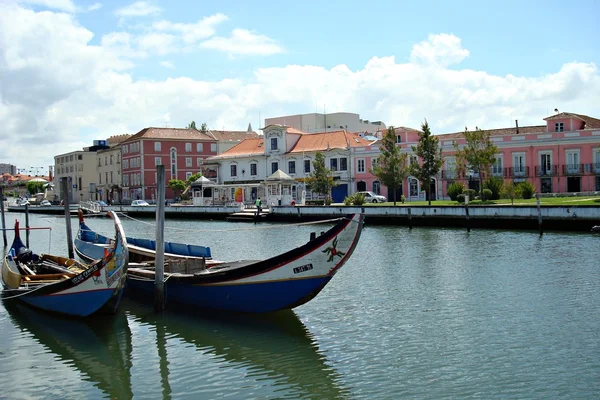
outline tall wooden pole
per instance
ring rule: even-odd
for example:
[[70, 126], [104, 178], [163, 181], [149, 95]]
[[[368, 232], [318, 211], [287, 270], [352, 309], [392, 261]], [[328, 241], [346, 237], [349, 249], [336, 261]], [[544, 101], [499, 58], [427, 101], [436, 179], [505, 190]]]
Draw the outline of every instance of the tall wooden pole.
[[30, 234], [29, 227], [30, 229], [29, 222], [29, 203], [28, 201], [25, 205], [25, 217], [26, 237], [26, 247], [29, 248], [30, 246]]
[[164, 227], [165, 195], [165, 169], [164, 165], [157, 165], [157, 193], [156, 216], [156, 242], [155, 265], [155, 300], [154, 298], [155, 311], [159, 312], [164, 310]]
[[67, 239], [68, 249], [68, 258], [74, 258], [73, 242], [72, 237], [71, 220], [68, 191], [68, 183], [69, 185], [68, 178], [65, 177], [61, 178], [61, 192], [63, 196], [65, 219]]
[[541, 237], [543, 235], [542, 220], [541, 206], [539, 194], [537, 192], [536, 194], [537, 211], [538, 217], [538, 223], [539, 233]]
[[3, 199], [4, 197], [3, 193], [3, 189], [0, 185], [0, 199], [2, 199], [0, 205], [1, 223], [2, 221], [3, 236], [4, 246], [6, 247], [8, 243], [7, 241], [6, 230], [5, 216], [4, 203]]

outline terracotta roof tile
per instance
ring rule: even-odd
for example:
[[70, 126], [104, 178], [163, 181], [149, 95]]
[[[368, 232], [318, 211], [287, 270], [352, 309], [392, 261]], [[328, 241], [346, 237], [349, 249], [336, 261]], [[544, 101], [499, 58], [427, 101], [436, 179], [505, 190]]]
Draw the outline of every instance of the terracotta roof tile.
[[355, 134], [350, 133], [345, 130], [338, 130], [329, 132], [305, 134], [301, 136], [295, 146], [291, 149], [290, 153], [297, 153], [311, 151], [325, 151], [328, 149], [346, 149], [349, 147], [360, 147], [369, 146], [372, 142], [362, 138]]
[[243, 156], [260, 155], [264, 154], [264, 139], [261, 137], [246, 139], [242, 141], [226, 151], [217, 156], [209, 157], [209, 159], [216, 159], [232, 157]]
[[[545, 133], [547, 128], [546, 125], [541, 125], [537, 126], [520, 126], [518, 129], [520, 134], [524, 134]], [[517, 127], [510, 127], [512, 128], [488, 129], [484, 129], [484, 131], [489, 132], [491, 136], [516, 135]], [[441, 139], [439, 140], [457, 139], [462, 138], [464, 131], [459, 132], [440, 134], [436, 135]]]
[[206, 133], [210, 136], [214, 136], [215, 139], [219, 141], [240, 141], [251, 138], [255, 138], [259, 137], [258, 133], [254, 132], [255, 131], [250, 132], [246, 131], [228, 131], [214, 130], [210, 130]]
[[213, 141], [216, 139], [206, 134], [194, 129], [174, 128], [165, 128], [149, 127], [143, 129], [126, 140], [121, 143], [126, 143], [141, 139], [162, 139], [175, 140], [179, 139], [184, 140], [200, 140]]

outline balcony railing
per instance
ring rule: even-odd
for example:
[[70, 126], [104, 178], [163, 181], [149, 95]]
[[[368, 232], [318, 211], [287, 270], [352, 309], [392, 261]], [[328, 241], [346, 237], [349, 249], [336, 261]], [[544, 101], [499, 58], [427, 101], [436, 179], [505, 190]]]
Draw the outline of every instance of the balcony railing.
[[529, 177], [529, 167], [523, 166], [519, 167], [512, 167], [508, 168], [508, 172], [507, 177], [512, 178], [518, 178]]
[[583, 164], [565, 164], [567, 165], [562, 165], [562, 171], [563, 175], [579, 175], [583, 174], [584, 168]]
[[557, 165], [553, 165], [549, 166], [536, 166], [535, 169], [535, 175], [539, 177], [548, 176], [556, 176], [558, 171], [558, 169]]
[[594, 163], [590, 165], [591, 169], [594, 173], [600, 173], [600, 163]]

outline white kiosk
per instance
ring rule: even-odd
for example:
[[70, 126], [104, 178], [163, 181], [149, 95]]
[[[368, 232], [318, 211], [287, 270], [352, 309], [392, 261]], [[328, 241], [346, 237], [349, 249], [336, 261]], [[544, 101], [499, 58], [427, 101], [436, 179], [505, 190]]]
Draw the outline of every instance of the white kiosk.
[[265, 185], [267, 189], [267, 200], [266, 204], [271, 205], [291, 205], [293, 198], [293, 190], [296, 186], [296, 181], [291, 177], [279, 169], [266, 179]]

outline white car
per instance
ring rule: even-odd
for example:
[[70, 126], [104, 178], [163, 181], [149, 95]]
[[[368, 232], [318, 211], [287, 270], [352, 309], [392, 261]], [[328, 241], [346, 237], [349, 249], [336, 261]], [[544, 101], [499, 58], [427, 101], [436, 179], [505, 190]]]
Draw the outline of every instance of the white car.
[[366, 202], [373, 203], [383, 203], [387, 201], [386, 197], [381, 195], [377, 195], [376, 193], [369, 191], [360, 191], [362, 192], [357, 192], [364, 195], [365, 199]]
[[133, 200], [131, 204], [131, 206], [135, 207], [139, 207], [150, 206], [150, 205], [147, 201], [143, 200]]
[[42, 200], [40, 203], [40, 206], [50, 206], [52, 205], [50, 201], [46, 200]]

